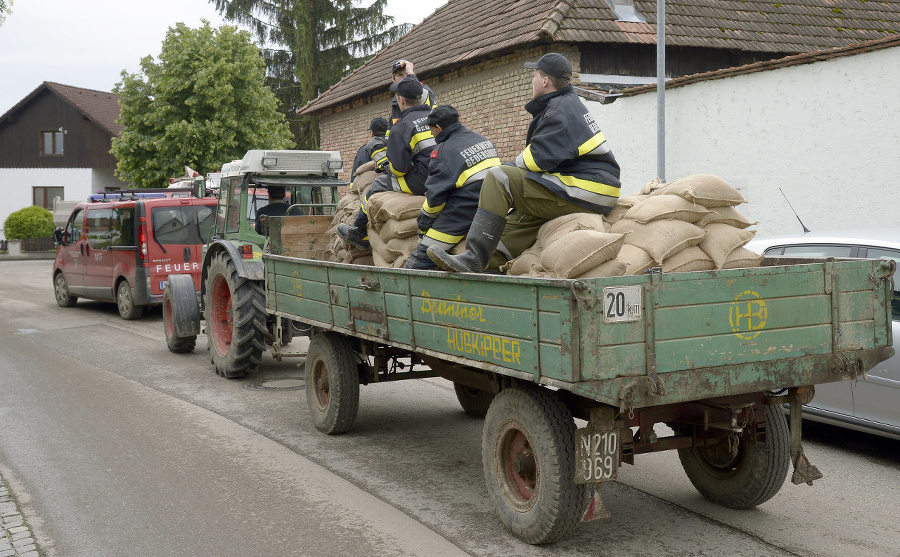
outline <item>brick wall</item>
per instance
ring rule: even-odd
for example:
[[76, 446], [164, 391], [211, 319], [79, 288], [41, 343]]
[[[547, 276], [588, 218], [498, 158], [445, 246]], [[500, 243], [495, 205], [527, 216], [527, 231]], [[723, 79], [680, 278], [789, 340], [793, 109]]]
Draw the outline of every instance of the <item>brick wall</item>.
[[[544, 53], [552, 51], [566, 55], [572, 63], [574, 72], [578, 72], [580, 56], [577, 47], [570, 45], [554, 45], [554, 47], [538, 47], [525, 50], [463, 68], [439, 76], [422, 79], [434, 90], [438, 104], [452, 104], [460, 113], [462, 123], [493, 141], [498, 148], [502, 160], [511, 161], [523, 149], [528, 125], [532, 116], [523, 108], [532, 96], [531, 83], [533, 72], [522, 67], [524, 62], [536, 60]], [[353, 159], [359, 147], [367, 141], [369, 123], [373, 117], [389, 117], [391, 94], [387, 91], [335, 107], [320, 116], [321, 149], [340, 151], [345, 165], [342, 177], [348, 180]], [[421, 73], [427, 68], [417, 68]]]

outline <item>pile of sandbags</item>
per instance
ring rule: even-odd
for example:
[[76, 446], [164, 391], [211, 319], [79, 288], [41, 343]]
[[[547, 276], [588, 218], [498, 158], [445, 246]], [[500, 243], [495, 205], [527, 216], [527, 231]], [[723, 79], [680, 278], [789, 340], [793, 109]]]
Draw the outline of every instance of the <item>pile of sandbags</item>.
[[742, 247], [756, 234], [746, 228], [752, 225], [735, 207], [745, 201], [738, 191], [721, 179], [711, 175], [693, 175], [665, 184], [654, 180], [636, 194], [621, 198], [614, 210], [604, 216], [588, 213], [568, 215], [545, 223], [540, 230], [536, 244], [502, 268], [509, 274], [561, 278], [590, 278], [640, 274], [659, 266], [663, 272], [683, 272], [758, 266], [762, 257]]
[[368, 188], [377, 176], [374, 162], [370, 161], [358, 168], [356, 175], [348, 193], [337, 204], [336, 213], [326, 234], [329, 240], [328, 247], [324, 254], [324, 259], [328, 261], [359, 264], [364, 265], [373, 265], [374, 261], [371, 250], [363, 250], [348, 244], [338, 237], [336, 231], [337, 225], [341, 223], [352, 225], [360, 209], [362, 198]]
[[389, 191], [376, 193], [370, 197], [367, 206], [367, 211], [369, 218], [368, 236], [371, 248], [375, 266], [401, 268], [418, 244], [418, 217], [425, 200], [425, 196], [414, 196], [399, 192]]

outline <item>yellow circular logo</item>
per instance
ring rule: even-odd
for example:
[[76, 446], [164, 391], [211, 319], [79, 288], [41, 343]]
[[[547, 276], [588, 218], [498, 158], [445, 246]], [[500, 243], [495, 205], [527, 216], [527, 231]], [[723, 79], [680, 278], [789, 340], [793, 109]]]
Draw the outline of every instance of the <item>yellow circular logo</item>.
[[754, 291], [747, 290], [737, 296], [729, 311], [729, 319], [731, 328], [735, 335], [742, 339], [753, 339], [764, 329], [767, 318], [767, 308], [764, 300]]

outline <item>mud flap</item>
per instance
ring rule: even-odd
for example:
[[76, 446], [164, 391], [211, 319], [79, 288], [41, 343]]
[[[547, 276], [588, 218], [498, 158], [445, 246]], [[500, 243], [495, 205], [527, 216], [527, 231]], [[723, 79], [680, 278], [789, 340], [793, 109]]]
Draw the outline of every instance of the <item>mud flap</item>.
[[813, 485], [814, 480], [821, 479], [823, 475], [816, 466], [812, 465], [805, 456], [801, 444], [801, 435], [802, 413], [801, 404], [795, 397], [791, 397], [790, 406], [790, 453], [794, 471], [791, 479], [792, 483], [798, 485], [802, 483], [809, 485]]

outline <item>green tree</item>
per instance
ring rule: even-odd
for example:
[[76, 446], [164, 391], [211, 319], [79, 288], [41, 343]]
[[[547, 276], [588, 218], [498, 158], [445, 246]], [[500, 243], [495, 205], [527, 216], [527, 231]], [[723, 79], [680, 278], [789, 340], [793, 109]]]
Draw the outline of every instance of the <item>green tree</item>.
[[4, 23], [7, 15], [11, 13], [11, 7], [13, 3], [13, 0], [0, 0], [0, 26]]
[[122, 73], [122, 80], [115, 86], [122, 108], [119, 121], [125, 128], [120, 138], [113, 138], [111, 153], [118, 158], [116, 174], [138, 187], [163, 187], [169, 177], [181, 174], [185, 164], [202, 173], [218, 170], [224, 162], [240, 158], [251, 148], [290, 149], [292, 142], [289, 127], [277, 109], [279, 101], [265, 85], [265, 63], [249, 33], [226, 25], [216, 30], [205, 21], [202, 28], [192, 29], [180, 23], [168, 30], [158, 61], [149, 56], [141, 59], [141, 72], [136, 74]]
[[21, 240], [39, 238], [46, 238], [52, 236], [55, 228], [52, 211], [36, 206], [30, 206], [11, 213], [4, 222], [4, 234], [7, 239], [13, 240], [17, 239]]
[[288, 117], [297, 144], [303, 148], [316, 149], [319, 144], [317, 118], [296, 116], [296, 111], [359, 66], [380, 48], [404, 35], [412, 27], [408, 24], [392, 25], [394, 18], [383, 13], [387, 0], [376, 0], [366, 7], [355, 6], [360, 0], [283, 0], [275, 3], [270, 0], [211, 0], [222, 15], [228, 19], [251, 28], [260, 44], [269, 47], [262, 50], [268, 66], [267, 83], [279, 98], [281, 111]]

